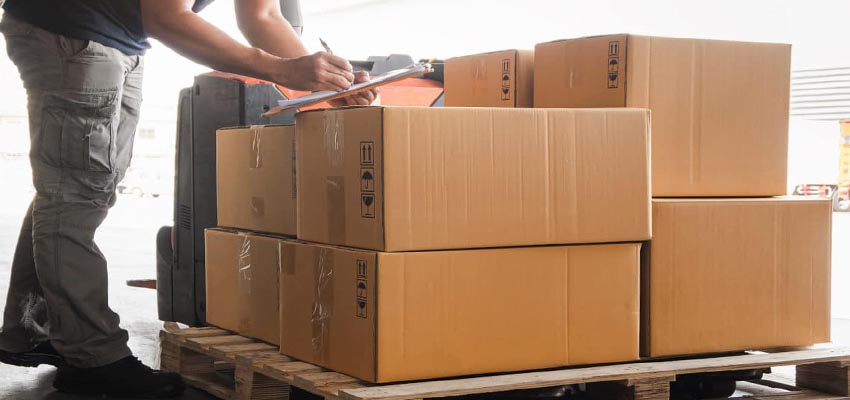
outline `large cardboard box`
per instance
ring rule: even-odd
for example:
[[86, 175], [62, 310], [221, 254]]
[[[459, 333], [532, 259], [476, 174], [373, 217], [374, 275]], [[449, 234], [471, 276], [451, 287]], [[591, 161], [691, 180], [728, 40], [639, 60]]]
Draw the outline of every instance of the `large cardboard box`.
[[533, 70], [534, 52], [530, 50], [506, 50], [452, 58], [446, 60], [444, 86], [446, 107], [532, 107], [533, 99]]
[[619, 35], [612, 35], [558, 41], [538, 44], [535, 50], [534, 107], [638, 107], [651, 109], [652, 115], [652, 194], [658, 197], [749, 196], [783, 196], [786, 192], [791, 45]]
[[634, 360], [638, 357], [639, 327], [639, 244], [590, 245], [395, 253], [381, 253], [312, 244], [285, 242], [281, 281], [281, 353], [371, 382], [388, 382]]
[[811, 345], [830, 341], [831, 205], [829, 201], [794, 198], [750, 198], [742, 199], [653, 199], [653, 239], [643, 266], [643, 354], [647, 356], [663, 356]]
[[271, 125], [222, 129], [216, 132], [217, 192], [218, 226], [294, 236], [296, 232], [296, 217], [295, 127], [291, 125]]
[[385, 251], [522, 246], [526, 245], [640, 241], [650, 239], [650, 204], [648, 162], [649, 115], [647, 110], [631, 109], [591, 110], [557, 110], [490, 108], [458, 108], [364, 107], [303, 112], [296, 115], [299, 194], [298, 236], [301, 240]]
[[281, 239], [240, 232], [208, 228], [205, 232], [206, 246], [206, 262], [207, 320], [210, 324], [277, 345], [280, 338], [279, 325], [279, 276], [281, 253]]

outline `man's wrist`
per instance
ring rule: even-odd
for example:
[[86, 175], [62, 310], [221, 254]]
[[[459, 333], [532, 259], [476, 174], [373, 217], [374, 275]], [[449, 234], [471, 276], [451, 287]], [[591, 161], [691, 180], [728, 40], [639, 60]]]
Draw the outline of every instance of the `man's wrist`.
[[251, 64], [256, 70], [254, 75], [264, 80], [280, 84], [286, 84], [285, 79], [286, 74], [283, 73], [286, 67], [285, 60], [270, 54], [260, 49], [252, 48], [254, 53]]

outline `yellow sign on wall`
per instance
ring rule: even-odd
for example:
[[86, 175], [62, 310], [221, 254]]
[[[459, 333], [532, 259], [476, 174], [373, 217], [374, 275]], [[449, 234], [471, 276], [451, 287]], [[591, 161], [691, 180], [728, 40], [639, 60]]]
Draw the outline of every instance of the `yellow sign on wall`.
[[850, 186], [850, 120], [840, 121], [841, 128], [840, 137], [839, 170], [838, 182], [839, 186], [847, 187]]

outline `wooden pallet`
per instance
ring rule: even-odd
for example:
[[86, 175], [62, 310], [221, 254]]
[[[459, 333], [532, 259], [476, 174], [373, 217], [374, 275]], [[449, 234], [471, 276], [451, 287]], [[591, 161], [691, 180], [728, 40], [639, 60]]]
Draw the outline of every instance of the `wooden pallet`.
[[850, 348], [809, 349], [771, 353], [757, 353], [709, 358], [643, 362], [520, 373], [398, 384], [376, 385], [361, 382], [354, 378], [278, 354], [277, 347], [215, 328], [176, 329], [172, 327], [161, 332], [161, 369], [181, 373], [188, 384], [226, 400], [288, 399], [292, 386], [331, 400], [407, 400], [491, 393], [577, 384], [586, 384], [589, 391], [605, 394], [597, 398], [640, 400], [668, 400], [670, 383], [680, 375], [727, 371], [764, 369], [781, 366], [797, 366], [796, 382], [779, 379], [769, 379], [747, 384], [754, 386], [752, 399], [788, 400], [827, 400], [850, 399]]

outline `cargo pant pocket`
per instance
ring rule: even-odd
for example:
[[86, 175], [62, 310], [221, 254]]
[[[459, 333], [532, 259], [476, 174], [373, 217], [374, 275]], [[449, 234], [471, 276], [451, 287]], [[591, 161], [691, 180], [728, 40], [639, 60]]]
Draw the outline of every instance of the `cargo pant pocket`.
[[40, 131], [39, 154], [46, 163], [58, 167], [86, 171], [112, 173], [114, 169], [114, 145], [118, 124], [118, 89], [113, 90], [83, 91], [67, 91], [49, 96], [46, 100], [42, 126]]
[[[16, 36], [26, 36], [31, 34], [34, 29], [34, 26], [18, 19], [8, 14], [4, 14], [0, 23], [0, 32], [7, 37]], [[2, 0], [0, 0], [0, 5], [2, 5]]]

